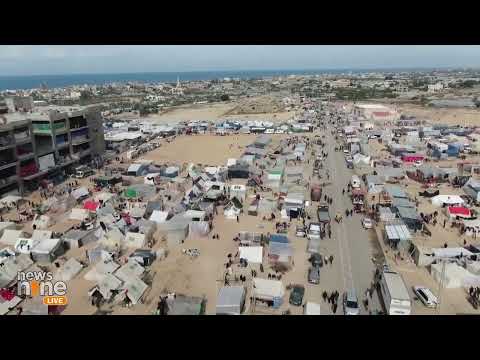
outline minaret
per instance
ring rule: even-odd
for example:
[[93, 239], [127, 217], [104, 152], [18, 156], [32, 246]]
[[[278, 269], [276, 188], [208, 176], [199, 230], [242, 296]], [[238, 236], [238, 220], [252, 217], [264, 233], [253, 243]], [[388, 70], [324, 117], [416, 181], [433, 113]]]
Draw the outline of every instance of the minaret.
[[180, 87], [179, 75], [178, 77], [177, 75], [177, 85], [176, 86], [178, 90]]

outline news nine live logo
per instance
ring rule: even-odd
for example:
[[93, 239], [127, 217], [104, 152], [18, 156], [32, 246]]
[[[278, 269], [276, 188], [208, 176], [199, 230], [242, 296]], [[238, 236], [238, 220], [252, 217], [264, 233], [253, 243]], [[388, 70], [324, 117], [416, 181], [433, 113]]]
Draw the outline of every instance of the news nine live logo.
[[18, 296], [24, 295], [34, 297], [39, 296], [43, 297], [43, 303], [47, 305], [67, 305], [68, 301], [66, 296], [67, 290], [67, 286], [65, 282], [61, 281], [54, 281], [52, 272], [34, 271], [27, 271], [25, 272], [19, 272], [17, 277], [18, 283]]

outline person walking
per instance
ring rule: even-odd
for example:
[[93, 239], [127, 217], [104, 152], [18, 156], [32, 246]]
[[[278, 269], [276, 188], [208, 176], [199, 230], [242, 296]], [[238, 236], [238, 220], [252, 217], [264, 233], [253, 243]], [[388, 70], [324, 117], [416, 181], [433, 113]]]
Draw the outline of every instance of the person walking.
[[239, 223], [239, 216], [237, 214], [236, 220], [237, 218], [237, 223]]
[[328, 295], [326, 291], [323, 291], [322, 295], [324, 303], [325, 301], [326, 303]]
[[337, 308], [338, 305], [336, 304], [338, 303], [334, 303], [332, 307], [333, 314], [336, 314]]
[[329, 260], [331, 265], [333, 265], [333, 259], [334, 259], [333, 255], [330, 255]]

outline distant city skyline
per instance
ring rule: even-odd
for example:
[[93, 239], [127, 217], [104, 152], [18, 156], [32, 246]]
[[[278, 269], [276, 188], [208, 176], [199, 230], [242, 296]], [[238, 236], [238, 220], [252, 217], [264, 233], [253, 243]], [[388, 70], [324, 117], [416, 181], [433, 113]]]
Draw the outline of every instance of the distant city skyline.
[[100, 74], [166, 72], [225, 71], [286, 70], [343, 70], [356, 69], [361, 70], [475, 68], [480, 68], [480, 46], [448, 45], [443, 46], [395, 45], [340, 45], [336, 46], [328, 45], [238, 45], [162, 45], [140, 46], [112, 45], [35, 45], [31, 46], [9, 45], [0, 45], [0, 76], [64, 75], [69, 74]]

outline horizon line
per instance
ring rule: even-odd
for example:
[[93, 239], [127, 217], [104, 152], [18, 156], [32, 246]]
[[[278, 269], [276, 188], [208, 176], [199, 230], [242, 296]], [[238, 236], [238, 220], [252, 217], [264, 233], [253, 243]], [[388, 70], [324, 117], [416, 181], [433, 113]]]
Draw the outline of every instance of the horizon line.
[[352, 67], [348, 68], [294, 68], [250, 69], [221, 69], [199, 70], [166, 71], [155, 71], [133, 72], [109, 72], [75, 73], [47, 74], [28, 74], [6, 75], [0, 74], [0, 78], [31, 77], [54, 76], [94, 75], [119, 75], [142, 74], [157, 74], [161, 73], [166, 74], [179, 74], [198, 73], [221, 72], [233, 73], [238, 72], [268, 72], [283, 71], [281, 72], [292, 71], [293, 76], [295, 71], [309, 72], [346, 71], [368, 71], [381, 70], [385, 71], [402, 70], [433, 70], [459, 70], [467, 69], [471, 70], [480, 69], [480, 67], [468, 66], [421, 66], [393, 67], [362, 67], [356, 68]]

